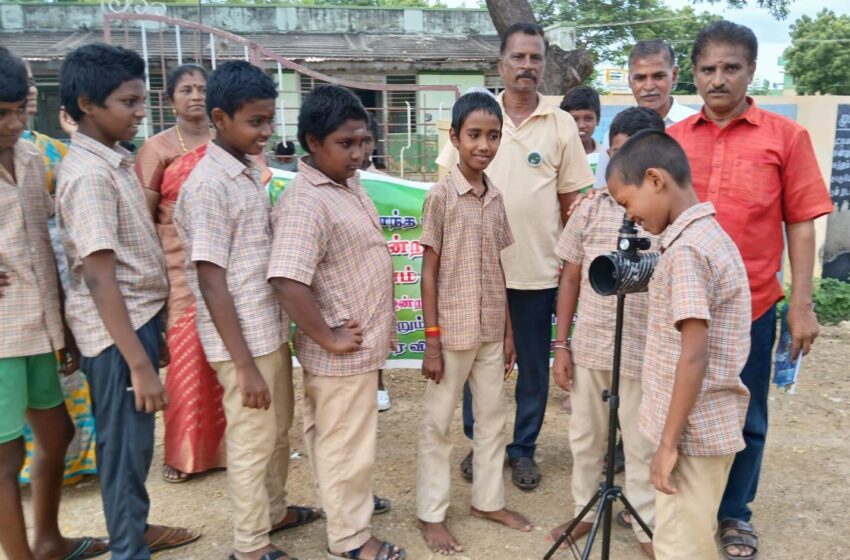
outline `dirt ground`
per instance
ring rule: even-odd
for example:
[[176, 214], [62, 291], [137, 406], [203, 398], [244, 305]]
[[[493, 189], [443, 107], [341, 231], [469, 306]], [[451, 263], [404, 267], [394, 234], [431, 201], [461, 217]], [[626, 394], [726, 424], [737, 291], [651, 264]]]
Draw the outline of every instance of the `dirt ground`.
[[[850, 328], [825, 327], [812, 353], [805, 361], [797, 395], [772, 392], [769, 442], [753, 521], [761, 535], [761, 560], [797, 560], [804, 558], [839, 560], [850, 558], [850, 534], [847, 515], [850, 466]], [[456, 445], [453, 455], [453, 502], [447, 519], [466, 549], [457, 559], [541, 559], [549, 547], [543, 540], [547, 530], [567, 518], [572, 510], [569, 482], [571, 459], [566, 436], [570, 417], [560, 407], [564, 393], [552, 385], [546, 420], [539, 440], [537, 458], [544, 478], [538, 490], [526, 494], [510, 484], [508, 468], [505, 474], [509, 506], [527, 514], [536, 526], [530, 534], [516, 532], [467, 516], [470, 485], [463, 481], [456, 466], [469, 448], [462, 434], [459, 409], [452, 429]], [[374, 490], [394, 501], [391, 513], [374, 517], [374, 534], [406, 547], [410, 559], [437, 558], [425, 547], [415, 524], [415, 469], [417, 423], [424, 382], [416, 370], [393, 370], [386, 373], [394, 406], [379, 417], [378, 458], [374, 476]], [[180, 485], [166, 484], [159, 475], [163, 448], [158, 445], [148, 485], [152, 500], [151, 522], [201, 528], [205, 537], [190, 547], [156, 555], [161, 560], [225, 559], [229, 553], [230, 538], [229, 501], [223, 472], [209, 474]], [[97, 479], [90, 479], [65, 490], [60, 523], [67, 535], [102, 535], [106, 534]], [[291, 436], [293, 451], [299, 454], [291, 463], [289, 490], [292, 504], [317, 504], [300, 429], [300, 402]], [[273, 542], [302, 560], [323, 559], [325, 522], [321, 521], [275, 537]], [[614, 527], [612, 559], [642, 559], [630, 530]], [[555, 558], [571, 559], [569, 551], [561, 551]], [[300, 376], [296, 374], [297, 396], [300, 392]], [[592, 557], [599, 558], [598, 543]], [[25, 495], [29, 512], [29, 493]]]

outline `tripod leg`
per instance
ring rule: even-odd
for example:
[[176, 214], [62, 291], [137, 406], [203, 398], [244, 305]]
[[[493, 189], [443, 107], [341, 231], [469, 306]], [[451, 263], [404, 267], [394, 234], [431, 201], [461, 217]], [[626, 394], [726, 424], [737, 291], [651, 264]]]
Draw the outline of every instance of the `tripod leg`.
[[572, 521], [550, 549], [544, 557], [544, 560], [549, 560], [555, 553], [560, 548], [561, 544], [569, 538], [573, 531], [592, 509], [599, 500], [601, 494], [597, 493], [577, 516]]
[[649, 538], [652, 539], [653, 535], [652, 531], [645, 522], [640, 516], [624, 494], [620, 493], [619, 497], [626, 509], [632, 517], [633, 523], [636, 521]]
[[[596, 513], [595, 520], [588, 536], [582, 556], [582, 560], [589, 560], [591, 550], [599, 528], [601, 526], [603, 513], [606, 507], [606, 500], [603, 499], [600, 503]], [[608, 507], [610, 507], [610, 502], [608, 502]]]

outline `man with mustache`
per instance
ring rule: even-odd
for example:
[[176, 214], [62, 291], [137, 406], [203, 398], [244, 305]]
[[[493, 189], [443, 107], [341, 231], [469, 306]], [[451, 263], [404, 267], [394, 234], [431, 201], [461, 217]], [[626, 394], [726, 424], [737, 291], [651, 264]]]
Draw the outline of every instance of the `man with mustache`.
[[[668, 127], [696, 113], [692, 108], [679, 104], [671, 94], [677, 83], [679, 75], [679, 70], [673, 50], [667, 42], [661, 39], [638, 41], [630, 52], [629, 59], [629, 84], [638, 106], [652, 109], [660, 115]], [[606, 139], [597, 162], [595, 187], [605, 186], [605, 175], [609, 159], [608, 152], [608, 143]]]
[[757, 107], [746, 91], [756, 71], [757, 39], [749, 28], [722, 20], [701, 30], [691, 51], [696, 85], [705, 103], [701, 112], [668, 129], [669, 134], [679, 141], [687, 155], [692, 169], [694, 188], [701, 202], [713, 202], [719, 223], [737, 245], [747, 270], [752, 304], [751, 351], [740, 377], [751, 393], [743, 431], [746, 448], [735, 455], [718, 513], [721, 543], [728, 559], [755, 559], [759, 540], [750, 522], [750, 503], [755, 499], [767, 432], [767, 409], [772, 353], [776, 332], [776, 304], [784, 295], [776, 274], [782, 268], [783, 226], [787, 235], [792, 285], [787, 318], [793, 341], [792, 356], [808, 353], [819, 331], [812, 305], [812, 279], [816, 252], [814, 219], [833, 211], [832, 203], [818, 166], [808, 132], [792, 120]]
[[[519, 374], [515, 392], [517, 407], [513, 440], [507, 447], [514, 482], [520, 489], [531, 490], [538, 486], [541, 476], [534, 459], [536, 443], [543, 421], [549, 388], [549, 365], [552, 313], [559, 277], [559, 260], [554, 250], [562, 225], [566, 222], [568, 209], [580, 190], [591, 185], [594, 179], [574, 119], [567, 113], [546, 103], [537, 91], [543, 76], [547, 44], [542, 27], [531, 23], [515, 23], [502, 36], [498, 69], [505, 86], [498, 100], [504, 115], [500, 148], [488, 169], [495, 185], [502, 193], [507, 215], [516, 243], [501, 253], [508, 291], [508, 303], [514, 332]], [[464, 429], [468, 438], [472, 439], [473, 419], [472, 397], [467, 386], [464, 395]], [[448, 145], [436, 162], [443, 167], [451, 170], [458, 162], [457, 150]], [[461, 466], [464, 477], [471, 481], [475, 459], [470, 451]]]

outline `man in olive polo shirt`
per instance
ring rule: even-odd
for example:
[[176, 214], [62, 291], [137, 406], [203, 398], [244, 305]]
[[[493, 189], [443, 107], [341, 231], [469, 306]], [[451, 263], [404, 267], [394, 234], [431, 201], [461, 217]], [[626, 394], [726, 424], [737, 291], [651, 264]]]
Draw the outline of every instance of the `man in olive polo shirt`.
[[[517, 243], [501, 253], [508, 289], [508, 303], [513, 326], [519, 371], [515, 395], [517, 406], [513, 440], [507, 447], [515, 484], [522, 489], [531, 490], [538, 486], [541, 476], [534, 459], [536, 440], [543, 422], [549, 387], [549, 365], [552, 313], [558, 283], [560, 262], [553, 251], [571, 203], [580, 190], [593, 184], [594, 176], [587, 161], [576, 124], [569, 114], [546, 103], [537, 91], [543, 76], [547, 46], [542, 27], [529, 23], [516, 23], [506, 30], [502, 38], [498, 68], [505, 87], [497, 99], [504, 113], [501, 144], [496, 156], [486, 172], [502, 193], [509, 222]], [[466, 388], [464, 398], [464, 426], [467, 437], [472, 438], [473, 422], [471, 393]], [[448, 169], [457, 164], [457, 152], [450, 145], [439, 155], [438, 164]], [[465, 478], [472, 479], [471, 452], [461, 465]]]

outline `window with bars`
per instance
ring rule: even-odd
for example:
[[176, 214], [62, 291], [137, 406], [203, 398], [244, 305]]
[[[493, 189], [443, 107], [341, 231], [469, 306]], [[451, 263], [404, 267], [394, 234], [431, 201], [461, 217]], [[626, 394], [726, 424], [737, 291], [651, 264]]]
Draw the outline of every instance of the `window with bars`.
[[[408, 130], [407, 103], [409, 103], [411, 108], [411, 132], [416, 133], [417, 121], [417, 112], [418, 94], [414, 91], [388, 91], [387, 96], [388, 122], [388, 133], [406, 133]], [[387, 85], [414, 85], [418, 82], [416, 75], [398, 75], [396, 76], [387, 76], [386, 81]]]
[[485, 75], [485, 87], [489, 90], [497, 96], [504, 88], [503, 82], [501, 78], [497, 73], [492, 75]]
[[322, 80], [317, 80], [307, 75], [303, 74], [299, 74], [300, 82], [300, 91], [305, 94], [312, 90], [316, 86], [328, 83]]

